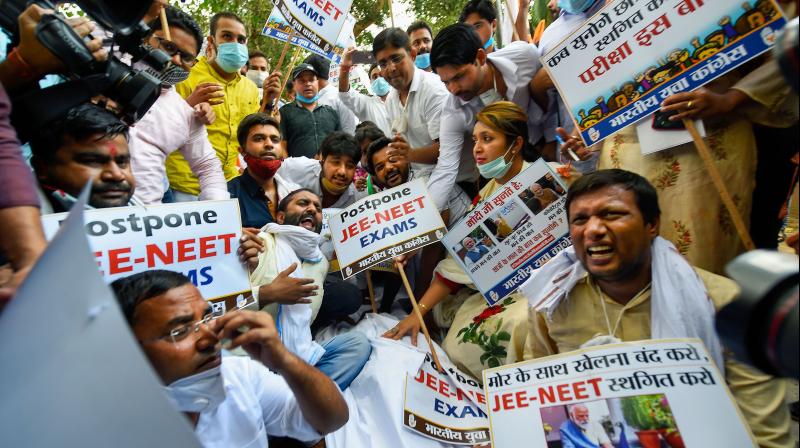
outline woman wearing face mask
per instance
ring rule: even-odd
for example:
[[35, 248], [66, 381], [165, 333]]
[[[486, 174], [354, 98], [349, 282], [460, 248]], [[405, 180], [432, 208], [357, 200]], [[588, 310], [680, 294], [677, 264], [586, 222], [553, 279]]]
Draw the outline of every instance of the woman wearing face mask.
[[[515, 293], [494, 306], [489, 307], [480, 292], [475, 289], [469, 277], [452, 257], [448, 257], [437, 265], [431, 285], [419, 301], [420, 310], [424, 315], [445, 299], [435, 316], [437, 323], [445, 316], [455, 316], [442, 346], [450, 358], [459, 368], [479, 378], [483, 369], [522, 360], [527, 322], [527, 300]], [[528, 141], [527, 115], [515, 104], [504, 100], [487, 106], [477, 115], [473, 133], [474, 144], [473, 155], [481, 175], [489, 181], [479, 193], [478, 202], [490, 196], [539, 157], [538, 152]], [[409, 333], [414, 346], [420, 326], [416, 316], [412, 314], [382, 336], [398, 340]], [[477, 335], [482, 332], [488, 337], [495, 335], [505, 355], [490, 354], [479, 345]]]

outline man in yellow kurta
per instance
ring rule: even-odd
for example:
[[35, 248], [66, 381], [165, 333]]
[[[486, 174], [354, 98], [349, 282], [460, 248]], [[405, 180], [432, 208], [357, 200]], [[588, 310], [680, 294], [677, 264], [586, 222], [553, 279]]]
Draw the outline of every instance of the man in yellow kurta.
[[736, 362], [721, 346], [713, 325], [715, 310], [732, 300], [739, 288], [729, 279], [692, 267], [668, 241], [658, 236], [660, 212], [656, 190], [646, 179], [634, 173], [615, 169], [598, 171], [578, 179], [569, 189], [566, 204], [573, 247], [558, 254], [519, 289], [529, 302], [529, 333], [525, 357], [541, 357], [574, 350], [586, 346], [625, 341], [675, 337], [696, 337], [703, 341], [720, 369], [756, 439], [761, 447], [793, 447], [789, 432], [790, 416], [784, 403], [785, 383]]
[[[206, 101], [211, 104], [216, 115], [216, 120], [207, 127], [209, 140], [221, 162], [224, 174], [227, 181], [239, 175], [237, 165], [238, 153], [237, 128], [243, 118], [259, 110], [259, 96], [257, 86], [238, 72], [248, 60], [247, 35], [243, 21], [233, 13], [221, 12], [212, 17], [208, 39], [208, 57], [201, 57], [191, 71], [188, 79], [176, 85], [176, 91], [191, 104]], [[166, 164], [169, 181], [176, 201], [195, 200], [200, 191], [199, 183], [186, 161], [179, 153], [175, 152], [167, 160]]]

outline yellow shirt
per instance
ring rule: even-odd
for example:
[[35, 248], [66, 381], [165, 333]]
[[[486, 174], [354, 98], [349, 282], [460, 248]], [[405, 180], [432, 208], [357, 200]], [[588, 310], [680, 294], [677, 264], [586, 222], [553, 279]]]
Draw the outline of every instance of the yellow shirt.
[[[577, 283], [566, 299], [553, 311], [552, 321], [548, 322], [543, 314], [529, 308], [529, 334], [526, 351], [526, 359], [541, 357], [576, 350], [584, 343], [599, 334], [607, 335], [609, 331], [604, 311], [597, 291], [587, 276]], [[725, 367], [726, 381], [736, 401], [758, 442], [761, 447], [793, 447], [789, 431], [790, 416], [784, 401], [787, 386], [783, 380], [773, 378], [735, 361], [729, 353], [725, 353]], [[624, 341], [636, 341], [651, 338], [650, 293], [649, 289], [624, 306], [603, 295], [605, 306], [612, 331], [618, 319], [621, 319], [615, 336]], [[738, 286], [729, 279], [695, 268], [703, 281], [717, 309], [731, 301], [738, 292]]]
[[[241, 120], [249, 114], [258, 112], [260, 106], [258, 89], [254, 83], [237, 73], [236, 77], [229, 82], [222, 78], [205, 58], [201, 57], [191, 71], [188, 79], [176, 85], [176, 91], [186, 99], [199, 84], [208, 82], [217, 83], [223, 87], [224, 96], [222, 104], [212, 106], [217, 118], [213, 123], [207, 126], [209, 140], [221, 162], [225, 178], [229, 180], [239, 175], [237, 167], [238, 152], [237, 129]], [[169, 156], [166, 163], [166, 170], [171, 187], [182, 192], [196, 195], [200, 193], [199, 182], [192, 172], [189, 165], [180, 153], [176, 151]]]

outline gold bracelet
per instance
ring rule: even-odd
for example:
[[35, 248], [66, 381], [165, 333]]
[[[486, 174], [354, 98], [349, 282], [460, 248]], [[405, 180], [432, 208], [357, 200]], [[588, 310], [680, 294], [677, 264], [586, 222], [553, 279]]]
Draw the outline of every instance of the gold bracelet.
[[429, 309], [427, 305], [423, 303], [419, 302], [421, 303], [418, 303], [419, 308], [427, 312]]

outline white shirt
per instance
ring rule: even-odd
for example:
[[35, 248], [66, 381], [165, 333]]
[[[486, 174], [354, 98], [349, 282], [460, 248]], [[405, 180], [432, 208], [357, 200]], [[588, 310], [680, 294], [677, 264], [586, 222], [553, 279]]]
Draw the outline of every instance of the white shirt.
[[[439, 139], [442, 104], [449, 93], [437, 75], [414, 67], [414, 73], [405, 106], [401, 103], [399, 93], [396, 89], [392, 89], [388, 95], [386, 101], [387, 114], [393, 131], [398, 131], [413, 149], [431, 145], [434, 141]], [[422, 175], [428, 176], [433, 169], [433, 164], [412, 163], [411, 168]]]
[[[428, 183], [428, 188], [435, 203], [442, 210], [446, 203], [449, 191], [457, 181], [477, 179], [477, 170], [472, 151], [473, 146], [472, 133], [476, 120], [476, 115], [486, 106], [478, 95], [467, 103], [454, 95], [448, 94], [443, 106], [441, 116], [440, 151], [437, 163]], [[544, 115], [541, 109], [530, 96], [529, 83], [541, 67], [538, 50], [535, 46], [526, 42], [516, 41], [503, 48], [488, 54], [488, 59], [502, 77], [507, 87], [506, 97], [524, 110], [528, 116], [529, 141], [535, 144], [542, 136], [541, 124]]]
[[[449, 215], [447, 225], [448, 228], [452, 228], [467, 212], [471, 204], [471, 200], [461, 187], [456, 184], [449, 191], [446, 207], [441, 210], [449, 210]], [[409, 175], [409, 182], [415, 178], [415, 174], [412, 170]]]
[[[562, 11], [559, 17], [543, 32], [539, 42], [539, 51], [542, 56], [554, 48], [604, 6], [605, 2], [599, 0], [586, 11], [578, 14], [572, 14]], [[574, 129], [574, 123], [569, 111], [555, 88], [548, 90], [548, 110], [545, 115], [543, 127], [546, 141], [550, 142], [555, 141], [555, 127], [564, 127], [567, 133], [571, 134]]]
[[593, 443], [599, 446], [601, 444], [611, 444], [607, 434], [603, 428], [598, 422], [594, 421], [590, 421], [588, 425], [587, 429], [580, 428], [581, 430], [588, 440]]
[[172, 88], [164, 90], [142, 119], [130, 128], [129, 146], [131, 157], [131, 167], [136, 180], [135, 197], [144, 204], [160, 204], [167, 187], [165, 165], [166, 157], [176, 150], [180, 151], [189, 164], [193, 173], [198, 177], [200, 185], [200, 200], [229, 199], [226, 182], [220, 161], [209, 141], [204, 123], [195, 117], [194, 109]]
[[215, 409], [201, 413], [194, 433], [205, 448], [217, 448], [263, 448], [268, 447], [267, 434], [277, 436], [286, 436], [305, 441], [312, 441], [322, 437], [307, 421], [303, 415], [296, 398], [286, 382], [281, 376], [271, 372], [263, 365], [247, 357], [231, 356], [223, 356], [221, 369], [226, 395], [225, 400]]
[[327, 86], [319, 91], [320, 96], [317, 103], [332, 107], [338, 113], [341, 130], [351, 135], [354, 135], [356, 127], [359, 121], [355, 115], [340, 99], [338, 93], [338, 86], [334, 86], [333, 84], [325, 85]]
[[[315, 159], [304, 157], [290, 157], [283, 160], [281, 167], [276, 173], [296, 184], [301, 188], [309, 189], [322, 198], [321, 176], [322, 170], [321, 162]], [[344, 208], [352, 204], [367, 194], [358, 191], [352, 182], [348, 188], [330, 208]]]
[[376, 96], [368, 96], [356, 91], [352, 88], [347, 92], [339, 92], [339, 96], [342, 102], [362, 121], [370, 121], [376, 124], [381, 131], [388, 137], [392, 136], [391, 129], [391, 124], [388, 115], [386, 105], [383, 100]]

